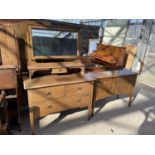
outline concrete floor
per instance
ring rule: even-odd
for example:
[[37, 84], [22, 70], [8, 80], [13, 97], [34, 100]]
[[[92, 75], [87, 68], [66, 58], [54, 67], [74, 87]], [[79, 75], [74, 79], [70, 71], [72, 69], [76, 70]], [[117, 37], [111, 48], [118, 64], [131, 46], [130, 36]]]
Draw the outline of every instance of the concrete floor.
[[[87, 121], [87, 109], [79, 110], [73, 110], [64, 112], [60, 115], [61, 114], [53, 114], [46, 117], [36, 122], [36, 134], [43, 135], [83, 135], [99, 135], [97, 134], [106, 135], [119, 135], [130, 134], [134, 135], [141, 134], [139, 135], [147, 134], [147, 135], [151, 134], [155, 134], [155, 88], [150, 87], [141, 83], [137, 83], [135, 91], [135, 98], [131, 107], [132, 108], [128, 108], [127, 104], [129, 99], [125, 96], [120, 96], [121, 99], [116, 100], [116, 97], [107, 98], [96, 103], [95, 108], [95, 113], [93, 118], [89, 121]], [[14, 130], [13, 134], [22, 134], [26, 135], [31, 134], [31, 129], [30, 129], [28, 113], [23, 113], [22, 120], [22, 133], [15, 131]]]

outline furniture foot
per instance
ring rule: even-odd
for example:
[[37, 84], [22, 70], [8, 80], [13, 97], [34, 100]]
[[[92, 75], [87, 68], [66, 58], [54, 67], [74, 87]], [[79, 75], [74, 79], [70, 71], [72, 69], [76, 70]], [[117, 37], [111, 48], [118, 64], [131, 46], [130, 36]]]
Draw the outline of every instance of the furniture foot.
[[88, 116], [88, 120], [87, 118], [88, 122], [92, 117], [92, 115]]
[[116, 98], [119, 99], [119, 95], [117, 95]]
[[35, 134], [34, 127], [34, 114], [32, 109], [31, 108], [30, 115], [30, 123], [32, 134], [33, 136]]
[[131, 95], [129, 95], [129, 100], [128, 107], [131, 107], [132, 101], [133, 96]]
[[88, 121], [92, 118], [93, 114], [93, 108], [92, 107], [88, 107]]
[[89, 112], [88, 117], [88, 121], [93, 117], [94, 113], [94, 105], [96, 98], [97, 85], [96, 82], [92, 82], [92, 83], [94, 86], [92, 94], [92, 104], [89, 106], [88, 107]]
[[18, 122], [19, 130], [21, 133], [22, 129], [21, 124], [21, 119], [20, 115], [19, 104], [18, 106], [18, 110], [17, 108], [18, 114]]
[[5, 126], [6, 130], [6, 134], [9, 134], [10, 133], [10, 129], [9, 116], [8, 109], [8, 105], [7, 101], [3, 101], [5, 102], [5, 107], [4, 108], [5, 112], [6, 124], [6, 128]]

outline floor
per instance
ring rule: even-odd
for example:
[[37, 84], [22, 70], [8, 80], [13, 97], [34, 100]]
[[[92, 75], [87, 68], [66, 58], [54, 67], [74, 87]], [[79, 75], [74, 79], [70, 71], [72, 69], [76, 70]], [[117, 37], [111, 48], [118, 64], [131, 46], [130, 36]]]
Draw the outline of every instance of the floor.
[[[135, 94], [135, 98], [131, 107], [129, 109], [127, 105], [129, 99], [125, 96], [121, 96], [117, 101], [115, 96], [98, 101], [95, 106], [95, 113], [93, 118], [89, 121], [87, 121], [87, 109], [66, 111], [60, 114], [53, 114], [41, 119], [36, 122], [36, 134], [43, 135], [125, 135], [123, 134], [132, 135], [146, 135], [155, 134], [155, 88], [146, 85], [141, 83], [137, 83], [136, 88], [134, 94]], [[13, 134], [20, 134], [27, 135], [31, 134], [31, 129], [30, 129], [28, 113], [26, 112], [22, 114], [22, 132], [13, 131]]]

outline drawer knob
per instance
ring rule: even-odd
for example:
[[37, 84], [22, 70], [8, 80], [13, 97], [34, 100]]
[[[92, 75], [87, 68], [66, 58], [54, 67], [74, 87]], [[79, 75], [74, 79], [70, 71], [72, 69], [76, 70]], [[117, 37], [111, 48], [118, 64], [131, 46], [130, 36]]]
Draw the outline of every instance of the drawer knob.
[[48, 92], [47, 95], [50, 96], [53, 94], [50, 92]]
[[83, 95], [86, 96], [86, 97], [90, 95], [88, 94]]
[[52, 109], [52, 106], [50, 105], [49, 104], [48, 109]]
[[81, 102], [81, 99], [78, 99], [78, 102]]
[[78, 90], [81, 90], [83, 88], [79, 87], [78, 86]]

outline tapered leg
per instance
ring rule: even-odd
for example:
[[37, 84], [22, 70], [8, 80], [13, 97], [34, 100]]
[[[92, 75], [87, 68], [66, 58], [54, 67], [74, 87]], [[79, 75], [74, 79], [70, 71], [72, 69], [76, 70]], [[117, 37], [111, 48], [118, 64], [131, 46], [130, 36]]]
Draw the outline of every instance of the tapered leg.
[[117, 95], [116, 98], [119, 99], [119, 95]]
[[92, 83], [93, 89], [92, 94], [91, 103], [88, 107], [88, 112], [89, 110], [88, 116], [88, 120], [92, 119], [90, 118], [93, 117], [94, 113], [94, 105], [96, 100], [96, 96], [97, 86], [96, 82], [92, 82], [91, 85]]
[[132, 94], [129, 95], [129, 100], [128, 107], [131, 107], [132, 102], [132, 98], [133, 98]]
[[21, 123], [21, 119], [19, 109], [18, 110], [18, 121], [19, 129], [20, 133], [22, 130]]
[[20, 110], [19, 99], [17, 97], [17, 108], [18, 120], [19, 130], [21, 133], [22, 130], [21, 123]]
[[35, 119], [34, 121], [34, 115], [33, 110], [30, 110], [30, 124], [33, 136], [35, 134], [34, 123]]
[[94, 107], [90, 106], [88, 108], [88, 120], [90, 120], [93, 115], [93, 108]]
[[91, 103], [88, 107], [89, 112], [88, 116], [88, 120], [92, 119], [90, 118], [93, 117], [94, 113], [94, 107], [96, 99], [96, 96], [97, 86], [96, 82], [92, 82], [91, 84], [93, 88], [92, 89], [92, 93], [91, 97], [92, 95], [91, 102]]

